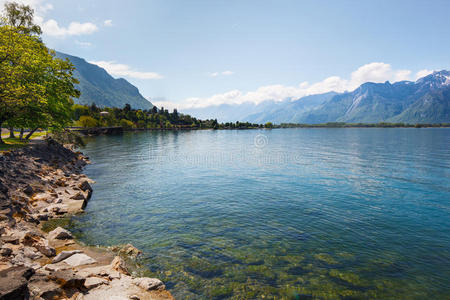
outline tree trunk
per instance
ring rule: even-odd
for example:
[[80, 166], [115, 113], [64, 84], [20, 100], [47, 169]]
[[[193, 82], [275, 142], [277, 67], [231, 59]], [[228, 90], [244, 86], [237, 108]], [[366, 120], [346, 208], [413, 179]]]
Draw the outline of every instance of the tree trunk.
[[29, 140], [32, 135], [38, 128], [35, 128], [29, 132], [25, 138], [27, 140]]
[[14, 129], [15, 128], [11, 127], [9, 128], [10, 132], [9, 138], [15, 138], [14, 133]]
[[5, 144], [3, 140], [2, 139], [1, 135], [2, 131], [2, 125], [4, 121], [2, 120], [0, 120], [0, 144]]
[[19, 138], [21, 140], [23, 140], [24, 128], [21, 128]]

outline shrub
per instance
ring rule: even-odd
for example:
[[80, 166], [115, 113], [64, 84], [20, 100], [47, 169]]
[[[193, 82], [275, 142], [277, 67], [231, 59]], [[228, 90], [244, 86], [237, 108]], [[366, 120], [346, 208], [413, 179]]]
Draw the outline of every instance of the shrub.
[[134, 127], [134, 123], [130, 121], [125, 119], [121, 119], [120, 124], [120, 126], [124, 129], [130, 129]]
[[78, 122], [79, 125], [86, 128], [94, 127], [98, 126], [98, 121], [95, 119], [89, 116], [81, 116]]

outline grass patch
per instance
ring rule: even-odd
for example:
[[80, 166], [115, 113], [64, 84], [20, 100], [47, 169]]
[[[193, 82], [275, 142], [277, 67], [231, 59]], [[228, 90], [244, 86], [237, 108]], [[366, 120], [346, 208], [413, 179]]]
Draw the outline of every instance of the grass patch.
[[0, 144], [0, 151], [5, 151], [12, 150], [18, 148], [23, 147], [27, 145], [29, 141], [27, 140], [21, 140], [17, 138], [3, 138], [4, 144]]

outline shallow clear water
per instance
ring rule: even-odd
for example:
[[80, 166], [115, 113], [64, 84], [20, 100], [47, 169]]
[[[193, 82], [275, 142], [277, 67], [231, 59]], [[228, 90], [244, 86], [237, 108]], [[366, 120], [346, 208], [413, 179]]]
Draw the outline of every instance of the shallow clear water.
[[110, 245], [130, 242], [145, 252], [142, 262], [148, 269], [148, 274], [161, 278], [177, 299], [270, 298], [361, 298], [442, 299], [450, 296], [450, 129], [346, 129], [293, 129], [221, 131], [154, 132], [128, 133], [121, 136], [104, 136], [91, 139], [84, 151], [93, 162], [86, 170], [87, 175], [95, 180], [94, 193], [84, 214], [73, 219], [73, 229], [82, 241], [95, 245]]

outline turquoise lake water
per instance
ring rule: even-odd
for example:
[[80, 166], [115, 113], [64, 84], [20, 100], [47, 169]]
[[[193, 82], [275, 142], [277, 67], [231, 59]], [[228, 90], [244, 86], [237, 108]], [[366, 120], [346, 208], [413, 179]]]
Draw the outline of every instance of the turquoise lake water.
[[130, 242], [145, 253], [140, 262], [146, 268], [145, 275], [161, 278], [177, 299], [365, 299], [441, 299], [450, 297], [450, 129], [413, 129], [350, 128], [346, 129], [296, 129], [160, 132], [127, 133], [119, 136], [103, 136], [90, 139], [84, 151], [93, 163], [87, 167], [86, 174], [97, 182], [85, 214], [75, 217], [72, 222], [72, 229], [81, 240], [90, 245], [112, 245]]

